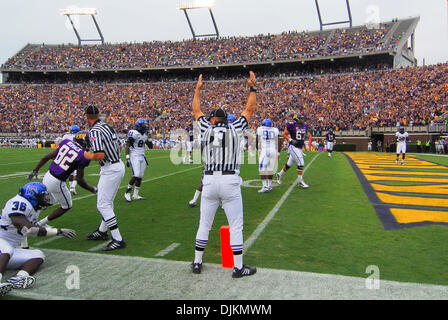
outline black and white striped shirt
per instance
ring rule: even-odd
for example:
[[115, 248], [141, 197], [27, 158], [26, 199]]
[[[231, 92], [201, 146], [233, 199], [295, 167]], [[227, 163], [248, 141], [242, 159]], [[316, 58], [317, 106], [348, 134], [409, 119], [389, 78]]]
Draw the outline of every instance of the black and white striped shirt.
[[231, 124], [220, 123], [213, 125], [202, 115], [198, 120], [198, 125], [201, 132], [201, 140], [203, 147], [203, 155], [205, 171], [232, 171], [240, 169], [241, 164], [240, 151], [241, 153], [240, 143], [243, 138], [244, 131], [247, 129], [248, 125], [246, 118], [242, 116]]
[[115, 130], [111, 126], [105, 122], [97, 120], [89, 132], [89, 136], [91, 144], [92, 152], [96, 153], [101, 152], [105, 152], [105, 157], [100, 162], [100, 164], [113, 163], [119, 162], [121, 155], [120, 143], [117, 135]]

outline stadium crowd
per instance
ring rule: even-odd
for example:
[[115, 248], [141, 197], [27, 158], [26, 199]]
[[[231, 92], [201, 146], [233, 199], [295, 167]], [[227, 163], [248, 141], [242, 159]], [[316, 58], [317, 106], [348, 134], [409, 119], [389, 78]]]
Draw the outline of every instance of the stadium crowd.
[[245, 37], [231, 37], [215, 39], [175, 41], [110, 44], [84, 46], [64, 45], [57, 46], [37, 45], [29, 45], [8, 60], [1, 68], [7, 70], [15, 69], [24, 70], [60, 70], [83, 69], [131, 69], [159, 67], [213, 65], [252, 63], [300, 59], [321, 56], [327, 56], [351, 54], [376, 50], [387, 50], [395, 48], [398, 40], [391, 36], [389, 41], [385, 40], [392, 24], [388, 23], [380, 26], [376, 29], [361, 27], [350, 29], [336, 29], [332, 32], [286, 32], [275, 35], [264, 35]]
[[[254, 126], [258, 126], [264, 118], [270, 118], [276, 126], [283, 128], [287, 113], [293, 110], [304, 113], [311, 128], [315, 130], [325, 130], [331, 127], [337, 130], [357, 129], [364, 130], [371, 126], [424, 125], [439, 121], [439, 117], [448, 111], [448, 63], [443, 64], [394, 70], [295, 78], [260, 78], [257, 100], [259, 104], [258, 110], [254, 118]], [[92, 83], [88, 84], [38, 85], [9, 85], [0, 87], [0, 132], [62, 133], [72, 124], [85, 125], [80, 122], [86, 105], [93, 103], [101, 106], [107, 121], [121, 132], [126, 132], [136, 119], [141, 117], [149, 119], [152, 132], [165, 134], [176, 128], [184, 128], [192, 121], [191, 104], [195, 82], [159, 82], [155, 83], [123, 84]], [[247, 97], [247, 91], [243, 80], [225, 81], [209, 81], [204, 77], [205, 83], [202, 101], [204, 113], [208, 112], [217, 106], [223, 107], [230, 113], [238, 114], [243, 110]]]

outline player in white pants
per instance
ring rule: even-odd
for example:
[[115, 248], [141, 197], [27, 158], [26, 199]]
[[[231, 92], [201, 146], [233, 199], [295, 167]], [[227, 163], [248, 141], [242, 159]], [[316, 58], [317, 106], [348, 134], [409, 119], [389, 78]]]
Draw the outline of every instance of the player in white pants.
[[[76, 234], [73, 230], [67, 229], [57, 229], [47, 226], [39, 226], [37, 223], [41, 210], [50, 204], [50, 198], [46, 186], [38, 182], [31, 182], [22, 187], [17, 195], [7, 201], [1, 212], [0, 221], [0, 296], [9, 292], [12, 288], [17, 289], [28, 288], [34, 284], [35, 279], [32, 275], [36, 272], [45, 260], [45, 255], [39, 250], [34, 250], [18, 248], [19, 244], [23, 241], [26, 236], [42, 236], [61, 235], [72, 239]], [[16, 276], [8, 279], [6, 283], [1, 283], [2, 278], [6, 269], [12, 269], [19, 270]]]
[[278, 140], [279, 136], [279, 132], [278, 128], [273, 128], [272, 123], [270, 119], [264, 119], [261, 127], [257, 128], [256, 140], [256, 146], [260, 149], [259, 162], [259, 171], [262, 182], [262, 188], [257, 192], [262, 193], [266, 193], [272, 191], [272, 180], [273, 176], [277, 169], [278, 163], [279, 145]]
[[395, 135], [397, 140], [396, 159], [396, 163], [398, 163], [399, 157], [401, 153], [402, 155], [402, 159], [401, 164], [404, 165], [405, 157], [406, 154], [407, 140], [409, 136], [408, 132], [405, 132], [404, 126], [400, 126], [399, 130]]
[[[128, 136], [125, 147], [126, 159], [126, 166], [131, 167], [133, 175], [128, 184], [128, 186], [124, 196], [126, 201], [130, 202], [133, 200], [144, 200], [144, 197], [139, 196], [139, 192], [141, 185], [148, 163], [145, 154], [145, 145], [150, 148], [147, 132], [149, 127], [148, 122], [144, 119], [138, 119], [135, 123], [135, 130], [131, 130], [128, 132]], [[134, 192], [131, 198], [131, 191], [134, 186]]]

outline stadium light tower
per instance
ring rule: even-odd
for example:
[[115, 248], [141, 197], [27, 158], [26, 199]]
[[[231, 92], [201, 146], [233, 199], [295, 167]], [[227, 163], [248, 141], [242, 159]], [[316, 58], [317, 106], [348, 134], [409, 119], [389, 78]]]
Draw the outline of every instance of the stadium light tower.
[[[194, 40], [201, 37], [211, 37], [215, 36], [217, 40], [219, 37], [219, 33], [215, 19], [213, 14], [212, 9], [217, 3], [213, 0], [193, 0], [192, 2], [184, 3], [184, 2], [177, 4], [177, 9], [184, 11], [184, 13], [191, 31]], [[214, 34], [209, 34], [197, 35], [195, 32], [187, 12], [188, 10], [199, 9], [204, 9], [208, 9], [214, 26], [215, 32]]]
[[318, 15], [320, 26], [320, 30], [322, 31], [324, 26], [332, 25], [343, 24], [348, 23], [351, 29], [352, 25], [352, 16], [350, 7], [349, 0], [346, 0], [346, 4], [348, 15], [348, 20], [346, 21], [339, 21], [328, 23], [323, 23], [319, 5], [318, 0], [315, 0], [315, 3]]
[[[82, 42], [85, 41], [85, 42], [90, 41], [96, 41], [100, 42], [104, 45], [104, 38], [97, 22], [94, 16], [98, 13], [96, 8], [68, 8], [66, 9], [61, 9], [60, 12], [61, 15], [66, 15], [69, 20], [71, 24], [76, 36], [78, 40], [78, 45], [81, 46]], [[100, 39], [81, 39], [80, 35], [74, 24], [73, 20], [71, 18], [72, 15], [86, 15], [91, 16], [100, 37]]]

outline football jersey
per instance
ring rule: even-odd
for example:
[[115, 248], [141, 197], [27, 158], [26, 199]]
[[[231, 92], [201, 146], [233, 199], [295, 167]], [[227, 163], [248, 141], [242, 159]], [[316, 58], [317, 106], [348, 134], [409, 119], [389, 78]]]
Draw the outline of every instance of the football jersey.
[[257, 128], [257, 135], [261, 150], [268, 150], [277, 149], [277, 147], [279, 132], [278, 128], [268, 127], [262, 126]]
[[193, 128], [194, 127], [190, 126], [186, 128], [186, 130], [188, 133], [188, 141], [193, 142], [194, 140], [194, 133]]
[[76, 136], [76, 134], [75, 134], [68, 133], [64, 134], [61, 140], [61, 141], [67, 139], [73, 141], [74, 141], [74, 140]]
[[292, 139], [298, 141], [298, 147], [301, 148], [304, 146], [304, 142], [308, 128], [309, 127], [305, 124], [301, 126], [299, 124], [295, 123], [287, 123], [286, 129]]
[[17, 215], [21, 215], [25, 216], [28, 221], [34, 224], [38, 222], [40, 211], [36, 211], [30, 202], [25, 198], [17, 194], [16, 196], [7, 201], [5, 205], [2, 210], [0, 220], [0, 238], [1, 238], [9, 242], [12, 246], [16, 247], [23, 241], [24, 237], [17, 228], [13, 225], [11, 220], [11, 216]]
[[329, 142], [334, 142], [335, 140], [335, 134], [333, 133], [327, 133], [326, 136], [326, 141]]
[[78, 144], [67, 139], [64, 139], [58, 146], [58, 152], [54, 160], [50, 165], [49, 170], [52, 175], [58, 179], [62, 181], [66, 181], [69, 176], [77, 169], [87, 167], [91, 161], [84, 158], [84, 151]]
[[401, 132], [396, 132], [396, 136], [398, 144], [399, 143], [406, 143], [406, 141], [409, 135], [408, 132], [400, 133]]
[[145, 145], [148, 138], [146, 134], [142, 134], [136, 130], [130, 130], [127, 135], [130, 146], [130, 154], [131, 156], [140, 155], [144, 156], [145, 154]]

